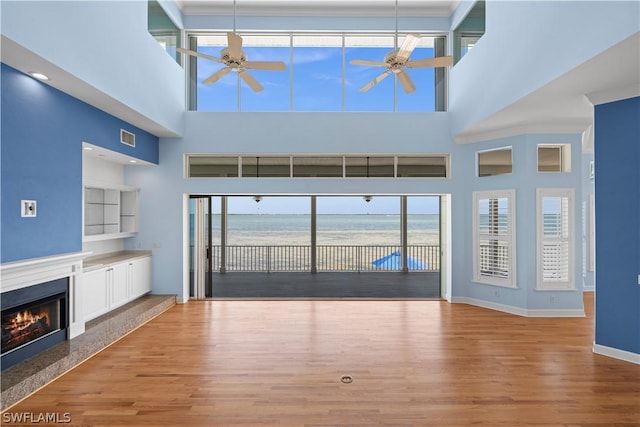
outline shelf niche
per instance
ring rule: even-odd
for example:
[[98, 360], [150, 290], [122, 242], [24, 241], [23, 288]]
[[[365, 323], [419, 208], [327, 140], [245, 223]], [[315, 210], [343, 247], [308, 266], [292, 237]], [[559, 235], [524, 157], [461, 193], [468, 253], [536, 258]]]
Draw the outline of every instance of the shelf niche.
[[91, 185], [84, 188], [84, 216], [83, 241], [90, 241], [129, 237], [137, 233], [137, 211], [138, 189], [132, 188], [110, 188]]

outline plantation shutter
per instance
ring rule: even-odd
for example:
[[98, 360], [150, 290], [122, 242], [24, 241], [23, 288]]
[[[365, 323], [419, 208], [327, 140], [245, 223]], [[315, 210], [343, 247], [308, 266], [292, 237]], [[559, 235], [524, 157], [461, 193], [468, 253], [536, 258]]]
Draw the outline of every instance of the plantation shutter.
[[538, 244], [539, 288], [565, 288], [574, 286], [572, 278], [573, 260], [572, 247], [573, 243], [572, 228], [572, 213], [573, 209], [571, 193], [568, 191], [538, 190]]
[[476, 255], [474, 259], [476, 265], [474, 275], [476, 281], [486, 283], [511, 286], [513, 277], [513, 223], [512, 194], [503, 192], [499, 194], [476, 193], [475, 202], [476, 211], [475, 216], [476, 232], [475, 247]]

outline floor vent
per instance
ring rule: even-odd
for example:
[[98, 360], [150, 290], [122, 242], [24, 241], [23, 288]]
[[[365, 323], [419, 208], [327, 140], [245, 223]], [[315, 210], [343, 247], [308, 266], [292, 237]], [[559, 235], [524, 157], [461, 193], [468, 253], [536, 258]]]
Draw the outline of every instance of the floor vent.
[[120, 130], [120, 135], [121, 143], [128, 145], [132, 147], [135, 147], [135, 134], [134, 134], [123, 129]]

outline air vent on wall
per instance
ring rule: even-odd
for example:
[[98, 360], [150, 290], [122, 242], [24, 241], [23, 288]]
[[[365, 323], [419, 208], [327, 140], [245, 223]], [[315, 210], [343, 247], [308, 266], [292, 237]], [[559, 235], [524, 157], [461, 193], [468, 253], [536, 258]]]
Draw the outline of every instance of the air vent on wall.
[[131, 147], [135, 147], [135, 134], [134, 134], [123, 129], [121, 129], [120, 134], [121, 143], [131, 146]]

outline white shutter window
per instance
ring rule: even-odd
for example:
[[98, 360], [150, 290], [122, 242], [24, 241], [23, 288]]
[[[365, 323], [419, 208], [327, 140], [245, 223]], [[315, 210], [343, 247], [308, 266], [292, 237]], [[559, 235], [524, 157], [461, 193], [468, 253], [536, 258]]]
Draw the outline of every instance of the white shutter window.
[[514, 225], [515, 211], [514, 207], [515, 201], [515, 190], [500, 191], [474, 192], [474, 281], [481, 283], [511, 287], [515, 287], [515, 240]]
[[538, 273], [537, 288], [544, 290], [557, 290], [574, 289], [574, 202], [573, 189], [537, 189], [537, 265]]

